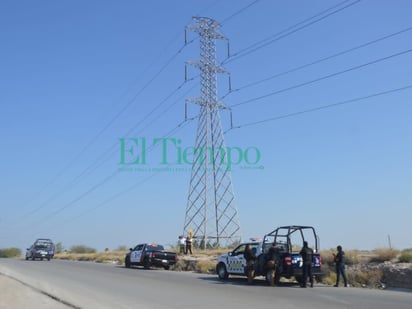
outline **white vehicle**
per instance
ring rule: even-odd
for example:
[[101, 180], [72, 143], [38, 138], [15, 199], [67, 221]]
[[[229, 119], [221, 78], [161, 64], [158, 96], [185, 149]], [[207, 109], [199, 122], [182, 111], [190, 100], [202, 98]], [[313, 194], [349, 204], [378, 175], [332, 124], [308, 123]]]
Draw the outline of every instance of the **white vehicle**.
[[259, 256], [262, 252], [262, 242], [249, 242], [245, 243], [242, 243], [232, 251], [226, 254], [220, 255], [217, 259], [216, 271], [220, 279], [227, 279], [229, 276], [229, 274], [236, 275], [241, 275], [245, 276], [246, 261], [243, 254], [247, 245], [250, 244], [252, 247], [252, 251], [255, 256]]

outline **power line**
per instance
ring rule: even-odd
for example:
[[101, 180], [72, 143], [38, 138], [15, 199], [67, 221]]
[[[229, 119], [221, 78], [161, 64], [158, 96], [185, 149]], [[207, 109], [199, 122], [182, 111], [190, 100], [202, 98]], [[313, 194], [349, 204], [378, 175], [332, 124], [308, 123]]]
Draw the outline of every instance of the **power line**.
[[[79, 175], [73, 180], [69, 186], [79, 182], [78, 181], [84, 176], [87, 176], [99, 167], [109, 159], [112, 154], [117, 150], [116, 146], [119, 144], [115, 143], [104, 152], [100, 156], [100, 157], [95, 160], [95, 162], [90, 165]], [[187, 95], [196, 85], [194, 85], [190, 88], [165, 109], [156, 117], [154, 118], [139, 131], [142, 132], [153, 124], [157, 120], [163, 115], [167, 113], [167, 112]], [[141, 121], [134, 126], [130, 129], [128, 131], [124, 136], [129, 136], [132, 132], [134, 130], [143, 122]], [[169, 95], [167, 98], [171, 97]]]
[[[110, 155], [112, 155], [116, 149], [117, 143], [113, 143], [106, 151], [101, 154], [99, 158], [95, 160], [92, 164], [87, 167], [79, 174], [68, 184], [59, 191], [51, 196], [46, 201], [42, 203], [36, 208], [31, 211], [23, 217], [32, 215], [42, 209], [59, 196], [71, 188], [76, 184], [78, 184], [83, 177], [89, 174], [95, 170], [110, 158]], [[192, 80], [191, 79], [184, 82], [176, 88], [168, 95], [147, 114], [135, 125], [130, 129], [126, 132], [125, 136], [127, 136], [140, 125], [149, 117], [169, 99], [173, 95], [179, 90], [181, 89], [183, 85]], [[192, 87], [183, 95], [173, 102], [170, 106], [143, 128], [143, 130], [150, 126], [152, 123], [177, 103], [179, 99], [182, 99], [186, 93], [193, 89], [195, 87]], [[105, 155], [109, 154], [109, 156]]]
[[[96, 184], [94, 185], [90, 188], [77, 197], [72, 200], [48, 215], [44, 217], [45, 218], [41, 221], [43, 222], [48, 219], [57, 215], [58, 214], [71, 207], [84, 198], [89, 195], [103, 185], [116, 176], [119, 172], [118, 168], [117, 170], [116, 170], [112, 173]], [[193, 117], [188, 119], [184, 120], [166, 134], [162, 136], [165, 137], [171, 134], [178, 129], [182, 127], [183, 124], [188, 122], [191, 121], [197, 117]], [[152, 145], [146, 150], [151, 151], [156, 147], [156, 145]]]
[[385, 57], [383, 57], [375, 60], [359, 65], [337, 72], [324, 76], [305, 82], [276, 91], [254, 98], [235, 104], [234, 104], [229, 107], [236, 107], [242, 105], [248, 104], [265, 98], [295, 89], [311, 84], [333, 77], [349, 72], [357, 70], [373, 64], [375, 64], [393, 58], [412, 52], [412, 49], [408, 49]]
[[340, 106], [361, 101], [369, 99], [376, 97], [390, 94], [410, 89], [412, 88], [412, 84], [403, 87], [397, 88], [368, 95], [351, 99], [346, 100], [331, 104], [319, 106], [301, 111], [296, 112], [274, 117], [268, 118], [261, 120], [243, 124], [238, 126], [234, 126], [234, 127], [226, 131], [227, 132], [231, 130], [252, 126], [264, 123], [292, 117], [298, 116], [303, 114], [310, 113], [322, 110]]
[[[45, 190], [48, 186], [56, 180], [71, 166], [77, 161], [80, 157], [114, 122], [116, 120], [125, 112], [136, 99], [166, 68], [173, 60], [179, 54], [180, 54], [185, 47], [194, 41], [193, 39], [180, 48], [161, 68], [139, 91], [109, 122], [82, 150], [78, 153], [74, 159], [69, 162], [53, 179], [53, 181], [48, 183], [42, 190], [41, 192]], [[39, 211], [69, 188], [71, 188], [73, 184], [77, 183], [80, 178], [89, 170], [90, 166], [89, 166], [73, 179], [71, 183], [70, 183], [60, 191], [56, 193], [50, 197], [44, 202], [39, 206], [24, 215], [24, 216], [28, 216], [33, 214]], [[132, 130], [144, 121], [166, 102], [168, 98], [181, 89], [183, 85], [189, 81], [194, 80], [192, 79], [186, 80], [174, 90], [163, 100], [156, 106], [132, 128]], [[127, 134], [132, 131], [130, 129]], [[114, 146], [110, 147], [113, 149]]]
[[[85, 215], [102, 207], [108, 203], [129, 192], [135, 189], [139, 186], [147, 182], [159, 173], [160, 172], [155, 172], [149, 176], [137, 182], [124, 190], [117, 193], [106, 199], [98, 204], [94, 207], [87, 210], [75, 217], [70, 219], [64, 223], [70, 222], [76, 220]], [[198, 116], [187, 119], [187, 120], [182, 122], [172, 130], [165, 136], [163, 137], [169, 136], [183, 128], [185, 124], [186, 124], [196, 118]], [[155, 147], [153, 145], [147, 150], [152, 150], [150, 149]]]
[[221, 22], [222, 25], [231, 19], [238, 15], [242, 13], [261, 0], [254, 0], [254, 1], [245, 6], [226, 18]]
[[[36, 195], [40, 194], [53, 183], [64, 174], [64, 172], [70, 168], [107, 130], [131, 105], [144, 90], [151, 85], [151, 84], [171, 63], [182, 51], [185, 47], [195, 40], [191, 40], [184, 45], [167, 60], [165, 64], [150, 78], [148, 82], [145, 83], [133, 97], [133, 98], [128, 101], [125, 106], [123, 106], [107, 124], [87, 143], [78, 154], [54, 176]], [[41, 209], [52, 200], [56, 197], [56, 193], [38, 207], [30, 211], [26, 216], [34, 213]]]
[[[318, 13], [306, 19], [283, 30], [267, 38], [255, 43], [248, 47], [241, 50], [225, 60], [221, 63], [223, 64], [232, 62], [252, 53], [264, 47], [282, 39], [321, 21], [350, 7], [358, 3], [362, 0], [357, 0], [333, 11], [323, 16], [321, 16], [327, 12], [336, 8], [344, 4], [350, 0], [346, 0], [342, 2]], [[321, 17], [314, 19], [320, 15]], [[315, 20], [308, 22], [313, 19]]]
[[309, 67], [326, 61], [360, 49], [382, 41], [404, 33], [412, 30], [412, 27], [408, 27], [401, 30], [367, 42], [345, 50], [325, 57], [319, 59], [296, 67], [268, 77], [261, 80], [250, 83], [238, 88], [234, 89], [230, 92], [221, 98], [222, 99], [234, 92], [237, 92], [257, 85], [291, 73], [297, 72], [298, 71]]
[[[118, 169], [111, 174], [82, 194], [63, 206], [58, 209], [44, 218], [41, 222], [43, 222], [71, 207], [76, 203], [103, 185], [119, 173]], [[68, 220], [68, 222], [75, 220], [81, 217], [90, 212], [102, 207], [106, 204], [115, 199], [126, 193], [131, 191], [140, 185], [146, 182], [155, 176], [155, 173], [137, 182], [128, 188], [113, 195], [107, 199], [101, 202], [93, 208], [89, 209], [77, 216]], [[163, 135], [163, 138], [167, 137], [182, 129], [185, 125], [196, 118], [198, 117], [195, 116], [182, 121], [176, 126], [167, 133]], [[146, 150], [149, 152], [153, 150], [158, 145], [152, 145]], [[39, 223], [35, 226], [41, 226]]]

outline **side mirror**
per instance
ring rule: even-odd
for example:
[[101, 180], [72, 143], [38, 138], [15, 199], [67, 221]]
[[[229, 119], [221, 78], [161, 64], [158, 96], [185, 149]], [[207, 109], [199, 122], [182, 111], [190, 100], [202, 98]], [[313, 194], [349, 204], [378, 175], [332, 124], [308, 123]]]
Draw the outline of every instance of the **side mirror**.
[[228, 255], [231, 256], [232, 256], [232, 252], [228, 252]]
[[133, 248], [129, 248], [129, 251], [133, 251]]

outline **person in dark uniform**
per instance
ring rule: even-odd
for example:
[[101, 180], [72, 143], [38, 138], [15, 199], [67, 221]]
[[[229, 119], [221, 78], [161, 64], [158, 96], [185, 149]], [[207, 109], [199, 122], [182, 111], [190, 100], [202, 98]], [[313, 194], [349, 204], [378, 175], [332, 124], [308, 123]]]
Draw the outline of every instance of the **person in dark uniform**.
[[344, 286], [347, 287], [347, 279], [345, 271], [345, 254], [340, 245], [338, 246], [337, 247], [337, 252], [338, 253], [334, 254], [334, 261], [336, 264], [336, 276], [337, 274], [336, 280], [336, 284], [333, 286], [337, 287], [339, 286], [340, 276], [341, 275], [342, 275], [344, 282]]
[[269, 284], [272, 286], [276, 283], [277, 285], [279, 282], [281, 266], [279, 251], [276, 245], [276, 243], [273, 243], [271, 247], [269, 249], [267, 255], [265, 266], [268, 272], [270, 272]]
[[253, 254], [252, 246], [249, 244], [247, 244], [243, 254], [246, 261], [246, 269], [248, 281], [248, 282], [250, 285], [253, 281], [254, 275], [254, 266], [256, 259], [256, 257], [254, 253]]
[[192, 239], [190, 235], [188, 235], [186, 239], [186, 255], [190, 253], [192, 256]]
[[303, 263], [302, 269], [303, 275], [303, 281], [301, 285], [301, 287], [306, 288], [308, 276], [309, 276], [310, 286], [313, 287], [313, 276], [312, 272], [313, 254], [313, 249], [309, 248], [308, 246], [308, 242], [304, 240], [303, 246], [300, 252], [301, 257], [302, 255]]
[[254, 254], [252, 250], [252, 248], [251, 244], [247, 244], [245, 250], [243, 254], [246, 261], [249, 262], [254, 262], [256, 260], [256, 256]]

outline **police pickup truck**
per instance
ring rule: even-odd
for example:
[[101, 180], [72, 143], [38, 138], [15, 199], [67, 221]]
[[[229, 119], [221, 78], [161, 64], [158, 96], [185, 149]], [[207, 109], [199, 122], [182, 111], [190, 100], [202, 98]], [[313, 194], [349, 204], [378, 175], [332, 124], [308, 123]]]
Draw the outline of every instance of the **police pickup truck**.
[[142, 266], [147, 269], [153, 266], [158, 267], [162, 267], [167, 270], [173, 265], [177, 263], [177, 253], [164, 251], [164, 247], [162, 245], [151, 243], [145, 243], [143, 244], [139, 244], [133, 248], [130, 248], [130, 252], [127, 253], [125, 257], [125, 267], [129, 268], [134, 265], [138, 266]]
[[319, 251], [319, 240], [314, 228], [310, 226], [300, 226], [294, 225], [279, 227], [273, 231], [265, 235], [261, 241], [254, 241], [242, 243], [232, 251], [218, 257], [217, 261], [216, 270], [217, 274], [220, 279], [227, 279], [230, 275], [237, 275], [246, 276], [246, 261], [243, 254], [247, 244], [251, 245], [253, 254], [257, 257], [254, 266], [254, 272], [255, 276], [264, 276], [267, 280], [267, 270], [264, 265], [270, 247], [275, 244], [278, 251], [280, 263], [277, 268], [275, 280], [278, 284], [280, 277], [290, 278], [293, 277], [301, 284], [303, 277], [302, 271], [303, 261], [299, 253], [304, 241], [308, 241], [309, 245], [314, 250], [312, 269], [314, 277], [320, 277], [322, 260]]

